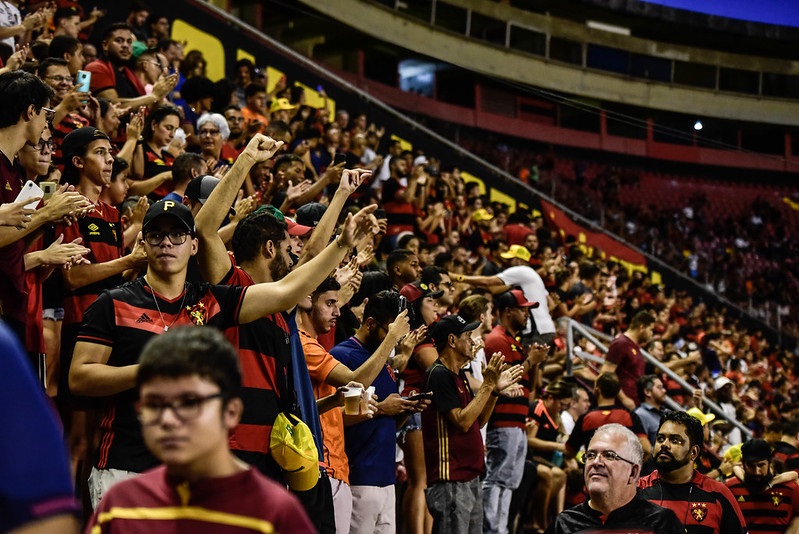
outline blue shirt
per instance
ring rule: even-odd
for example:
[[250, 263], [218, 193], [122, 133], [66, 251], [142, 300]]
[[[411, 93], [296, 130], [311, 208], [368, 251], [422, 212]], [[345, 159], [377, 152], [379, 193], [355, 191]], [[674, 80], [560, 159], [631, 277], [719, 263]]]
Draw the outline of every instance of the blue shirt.
[[4, 408], [0, 413], [0, 426], [4, 435], [0, 442], [0, 531], [4, 532], [46, 517], [67, 513], [78, 515], [80, 509], [74, 495], [66, 448], [62, 436], [62, 430], [56, 420], [55, 412], [34, 376], [33, 369], [16, 336], [0, 321], [0, 352], [3, 356], [3, 369], [0, 375], [0, 402]]
[[[349, 479], [350, 485], [386, 487], [395, 483], [395, 458], [396, 422], [393, 416], [379, 415], [371, 419], [345, 428], [345, 450], [349, 461], [350, 469]], [[352, 370], [358, 369], [372, 355], [354, 336], [331, 348], [330, 354], [337, 360]], [[372, 384], [375, 388], [375, 394], [379, 400], [383, 400], [393, 393], [397, 393], [397, 387], [393, 372], [386, 363]]]

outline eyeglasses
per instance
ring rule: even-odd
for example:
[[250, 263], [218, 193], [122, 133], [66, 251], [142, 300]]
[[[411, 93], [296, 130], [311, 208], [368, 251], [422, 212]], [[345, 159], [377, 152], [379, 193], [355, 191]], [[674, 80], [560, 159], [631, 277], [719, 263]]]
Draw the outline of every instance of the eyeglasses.
[[216, 129], [212, 130], [200, 130], [198, 133], [199, 136], [210, 136], [215, 137], [219, 135], [220, 134], [220, 130]]
[[227, 121], [230, 122], [238, 123], [239, 122], [244, 122], [245, 119], [242, 117], [234, 116], [230, 116], [232, 117], [226, 117]]
[[137, 405], [138, 419], [142, 425], [151, 425], [159, 423], [166, 409], [171, 409], [178, 420], [182, 423], [195, 419], [199, 416], [205, 403], [216, 398], [225, 398], [221, 392], [203, 397], [195, 397], [191, 396], [180, 398], [171, 402], [150, 401], [144, 402], [139, 402]]
[[148, 60], [144, 59], [146, 60], [141, 60], [141, 62], [145, 63], [149, 63], [151, 64], [160, 67], [158, 68], [163, 70], [164, 66], [158, 61]]
[[52, 122], [53, 119], [55, 115], [55, 110], [47, 107], [43, 107], [40, 109], [46, 113], [46, 118], [47, 122]]
[[178, 231], [168, 233], [153, 231], [145, 234], [144, 238], [147, 243], [152, 246], [156, 246], [160, 245], [166, 236], [173, 245], [181, 245], [185, 243], [189, 234], [188, 232]]
[[454, 289], [454, 285], [451, 281], [449, 282], [443, 282], [439, 285], [442, 285], [451, 289]]
[[622, 457], [615, 452], [611, 450], [599, 451], [589, 450], [584, 453], [584, 459], [585, 463], [592, 462], [596, 460], [600, 457], [605, 461], [610, 462], [622, 461], [631, 465], [638, 465], [633, 462]]
[[53, 80], [60, 84], [65, 82], [70, 84], [73, 82], [74, 78], [70, 76], [64, 76], [59, 75], [55, 76], [45, 76], [45, 79], [48, 79]]
[[47, 148], [49, 152], [53, 152], [55, 149], [55, 143], [51, 140], [40, 139], [40, 140], [37, 144], [32, 146], [33, 150], [37, 151], [41, 151]]

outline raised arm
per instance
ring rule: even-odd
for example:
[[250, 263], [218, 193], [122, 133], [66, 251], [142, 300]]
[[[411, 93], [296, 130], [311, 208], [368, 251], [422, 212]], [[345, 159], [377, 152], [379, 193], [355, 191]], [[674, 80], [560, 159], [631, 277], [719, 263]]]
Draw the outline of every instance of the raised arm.
[[268, 314], [290, 309], [313, 291], [338, 265], [362, 235], [375, 232], [378, 227], [372, 213], [376, 208], [375, 204], [361, 210], [355, 215], [348, 215], [342, 234], [315, 258], [304, 265], [292, 271], [281, 281], [257, 284], [249, 287], [244, 297], [240, 313], [239, 323], [244, 324]]
[[219, 283], [231, 267], [223, 239], [218, 234], [219, 228], [234, 202], [245, 178], [254, 164], [271, 158], [284, 143], [260, 134], [256, 134], [225, 176], [217, 185], [208, 199], [203, 205], [195, 219], [195, 224], [200, 245], [197, 256], [201, 273], [205, 280], [211, 283]]
[[298, 265], [302, 265], [317, 255], [329, 242], [342, 209], [350, 195], [372, 174], [368, 171], [358, 170], [344, 170], [341, 177], [338, 187], [325, 212], [302, 251]]

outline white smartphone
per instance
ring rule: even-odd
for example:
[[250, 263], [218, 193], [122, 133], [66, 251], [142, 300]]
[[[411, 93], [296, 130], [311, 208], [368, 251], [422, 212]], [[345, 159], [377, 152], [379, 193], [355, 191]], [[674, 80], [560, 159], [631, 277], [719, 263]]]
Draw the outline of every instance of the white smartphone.
[[30, 180], [29, 180], [23, 185], [22, 189], [16, 198], [15, 203], [29, 199], [35, 199], [24, 205], [24, 209], [35, 209], [39, 202], [44, 197], [43, 191], [37, 184]]
[[80, 92], [89, 92], [90, 88], [91, 72], [82, 70], [79, 70], [76, 77], [76, 83], [78, 84], [77, 91]]

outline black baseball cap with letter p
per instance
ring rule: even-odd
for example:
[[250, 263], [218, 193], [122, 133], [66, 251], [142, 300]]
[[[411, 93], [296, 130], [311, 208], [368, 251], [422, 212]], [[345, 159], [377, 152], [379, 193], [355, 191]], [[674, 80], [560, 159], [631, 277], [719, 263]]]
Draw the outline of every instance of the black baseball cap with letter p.
[[160, 200], [152, 205], [148, 210], [143, 220], [142, 231], [146, 231], [150, 224], [158, 218], [165, 216], [171, 216], [177, 219], [184, 225], [187, 230], [193, 234], [195, 233], [195, 228], [194, 219], [191, 210], [186, 206], [178, 202], [170, 200]]

